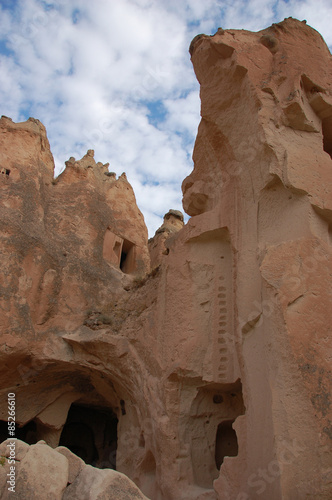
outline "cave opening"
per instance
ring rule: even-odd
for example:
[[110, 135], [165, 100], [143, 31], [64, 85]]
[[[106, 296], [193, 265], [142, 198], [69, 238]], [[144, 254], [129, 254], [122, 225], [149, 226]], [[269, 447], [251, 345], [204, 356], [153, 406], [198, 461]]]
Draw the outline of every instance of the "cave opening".
[[0, 444], [8, 438], [8, 423], [4, 421], [1, 420], [0, 423]]
[[228, 420], [221, 422], [218, 426], [216, 435], [215, 454], [215, 461], [217, 469], [219, 470], [223, 462], [225, 457], [232, 457], [238, 455], [238, 443], [236, 433], [232, 426], [234, 420]]
[[[38, 439], [37, 432], [37, 424], [32, 420], [20, 428], [16, 423], [15, 438], [25, 442], [30, 445], [37, 443]], [[11, 437], [8, 433], [8, 425], [7, 421], [0, 421], [0, 443]]]
[[241, 415], [245, 414], [245, 408], [242, 393], [242, 385], [239, 379], [233, 384], [213, 384], [198, 388], [190, 409], [190, 415], [187, 428], [190, 435], [190, 459], [195, 485], [209, 489], [213, 488], [213, 481], [219, 477], [220, 466], [226, 456], [234, 456], [238, 454], [238, 443], [236, 434], [232, 427], [233, 422]]
[[[101, 469], [105, 468], [116, 469], [117, 433], [118, 419], [114, 412], [108, 408], [97, 408], [76, 404], [72, 404], [68, 413], [67, 419], [60, 436], [59, 446], [65, 446], [84, 461], [85, 463]], [[16, 425], [15, 437], [25, 442], [30, 445], [35, 444], [44, 437], [41, 432], [41, 426], [33, 419], [21, 427]], [[0, 443], [9, 438], [8, 433], [8, 423], [5, 421], [0, 421]]]
[[118, 419], [114, 412], [107, 408], [97, 408], [76, 404], [72, 404], [68, 413], [67, 419], [62, 431], [59, 443], [59, 446], [65, 446], [82, 459], [88, 464], [100, 468], [107, 468], [116, 469], [117, 431]]
[[135, 261], [135, 244], [125, 239], [123, 241], [121, 256], [120, 259], [120, 268], [124, 273], [129, 274], [135, 271], [136, 266]]
[[127, 257], [127, 253], [124, 251], [122, 251], [120, 261], [120, 269], [123, 270]]

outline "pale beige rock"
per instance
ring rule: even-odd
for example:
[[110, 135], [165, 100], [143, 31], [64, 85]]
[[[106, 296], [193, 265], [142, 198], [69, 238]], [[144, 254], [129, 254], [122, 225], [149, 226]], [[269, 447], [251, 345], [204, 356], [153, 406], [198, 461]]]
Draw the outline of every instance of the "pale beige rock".
[[44, 500], [48, 498], [51, 500], [60, 500], [68, 483], [68, 462], [66, 458], [45, 444], [40, 443], [32, 445], [25, 455], [22, 460], [16, 463], [16, 469], [15, 492], [9, 491], [6, 487], [1, 498], [5, 499]]
[[69, 500], [73, 498], [78, 498], [82, 500], [149, 500], [142, 494], [134, 483], [124, 475], [112, 470], [99, 470], [87, 465], [83, 469], [73, 484], [68, 486], [63, 496], [63, 500]]
[[[78, 498], [84, 500], [103, 499], [112, 500], [147, 499], [139, 490], [132, 481], [122, 474], [112, 470], [102, 470], [83, 464], [85, 463], [63, 446], [54, 450], [41, 440], [35, 445], [30, 446], [17, 439], [16, 444], [15, 482], [14, 491], [8, 491], [7, 476], [9, 472], [9, 462], [0, 465], [0, 491], [2, 499], [36, 500], [43, 499], [57, 500]], [[1, 444], [1, 453], [10, 441]]]
[[0, 498], [5, 498], [6, 494], [8, 499], [8, 488], [12, 486], [6, 481], [10, 481], [10, 479], [8, 475], [12, 472], [10, 468], [11, 466], [8, 462], [8, 460], [3, 460], [3, 458], [0, 454]]
[[73, 483], [77, 477], [81, 472], [85, 466], [85, 462], [73, 453], [67, 448], [62, 446], [60, 446], [56, 448], [57, 452], [63, 455], [67, 458], [68, 462], [68, 483]]
[[8, 487], [12, 486], [6, 482], [10, 479], [7, 474], [10, 474], [11, 470], [10, 468], [14, 466], [24, 458], [29, 449], [29, 445], [26, 443], [19, 440], [7, 439], [0, 444], [0, 498], [4, 498], [4, 496], [8, 491]]
[[[19, 461], [23, 461], [22, 460], [29, 449], [29, 445], [26, 443], [20, 440], [15, 440], [15, 459]], [[8, 445], [12, 444], [13, 443], [13, 439], [7, 439], [0, 444], [0, 456], [8, 458], [9, 456], [10, 458], [10, 449]]]
[[41, 412], [37, 416], [39, 421], [46, 425], [52, 426], [56, 428], [62, 428], [65, 423], [65, 420], [63, 420], [63, 415], [68, 413], [69, 409], [71, 405], [75, 400], [79, 398], [79, 394], [74, 394], [70, 393], [68, 394], [64, 394]]

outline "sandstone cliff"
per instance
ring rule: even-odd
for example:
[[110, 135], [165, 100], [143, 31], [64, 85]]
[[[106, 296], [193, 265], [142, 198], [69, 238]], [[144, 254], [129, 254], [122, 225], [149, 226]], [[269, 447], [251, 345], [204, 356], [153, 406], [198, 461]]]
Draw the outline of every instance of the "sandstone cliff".
[[150, 269], [146, 228], [125, 175], [116, 180], [104, 165], [95, 162], [91, 150], [81, 161], [69, 160], [64, 174], [52, 181], [53, 163], [44, 128], [34, 119], [18, 125], [3, 117], [0, 130], [2, 274], [1, 281], [1, 402], [2, 436], [6, 439], [7, 392], [16, 392], [18, 437], [32, 445], [41, 439], [53, 447], [66, 446], [96, 468], [115, 468], [129, 477], [152, 500], [330, 499], [332, 492], [330, 381], [332, 272], [332, 57], [320, 35], [304, 23], [290, 18], [258, 33], [221, 29], [213, 36], [198, 35], [190, 46], [193, 66], [201, 86], [202, 116], [194, 151], [194, 171], [183, 183], [183, 206], [192, 219], [184, 226], [179, 212], [169, 211], [162, 227], [149, 243], [152, 265]]

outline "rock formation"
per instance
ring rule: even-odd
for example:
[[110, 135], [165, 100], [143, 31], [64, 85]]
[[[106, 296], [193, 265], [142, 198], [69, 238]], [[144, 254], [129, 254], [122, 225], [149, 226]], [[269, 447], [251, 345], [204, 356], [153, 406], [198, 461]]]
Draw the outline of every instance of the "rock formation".
[[[148, 500], [133, 483], [124, 475], [111, 469], [101, 470], [85, 464], [83, 460], [78, 457], [65, 447], [58, 447], [54, 450], [41, 441], [31, 446], [17, 439], [15, 448], [16, 454], [15, 491], [9, 491], [7, 481], [10, 470], [10, 466], [7, 459], [0, 469], [0, 487], [3, 492], [1, 498], [5, 500], [43, 500], [47, 498], [69, 500], [75, 499], [86, 500]], [[10, 439], [3, 442], [0, 446], [0, 454], [6, 459], [10, 457], [10, 447], [14, 441]]]
[[180, 212], [170, 211], [149, 245], [152, 257], [150, 265], [146, 228], [125, 175], [116, 179], [103, 164], [94, 162], [92, 150], [81, 160], [69, 159], [63, 174], [53, 181], [53, 162], [43, 126], [35, 119], [18, 125], [3, 117], [0, 123], [1, 240], [2, 256], [1, 297], [1, 439], [6, 439], [7, 393], [16, 393], [18, 437], [33, 446], [41, 439], [57, 450], [69, 448], [87, 463], [82, 481], [68, 480], [79, 493], [91, 476], [98, 478], [98, 469], [113, 468], [127, 475], [151, 500], [302, 500], [306, 498], [328, 500], [332, 493], [330, 380], [332, 272], [332, 57], [320, 35], [305, 23], [290, 18], [258, 33], [239, 30], [220, 30], [213, 36], [198, 35], [190, 46], [194, 69], [201, 86], [202, 116], [193, 154], [194, 170], [183, 182], [183, 206], [191, 218], [184, 227]]
[[[320, 35], [304, 23], [290, 18], [259, 33], [221, 29], [212, 37], [202, 36], [193, 41], [191, 48], [193, 65], [201, 86], [202, 116], [194, 151], [195, 170], [183, 183], [184, 207], [192, 217], [186, 229], [197, 241], [204, 238], [211, 247], [217, 238], [220, 249], [228, 246], [228, 257], [220, 251], [219, 257], [228, 258], [229, 280], [220, 281], [226, 288], [225, 316], [213, 331], [211, 341], [215, 343], [215, 360], [211, 366], [213, 380], [225, 383], [234, 381], [237, 375], [241, 380], [246, 413], [235, 421], [239, 452], [237, 458], [225, 458], [218, 480], [214, 484], [220, 499], [243, 498], [329, 498], [332, 491], [331, 463], [329, 456], [331, 433], [330, 385], [331, 321], [331, 278], [332, 168], [331, 158], [332, 138], [332, 66], [331, 55]], [[220, 362], [220, 356], [225, 358], [226, 369]]]
[[169, 240], [171, 236], [176, 234], [183, 227], [184, 223], [184, 219], [183, 214], [179, 211], [170, 209], [167, 214], [165, 214], [163, 223], [161, 227], [157, 230], [153, 238], [149, 239], [149, 249], [151, 268], [154, 269], [161, 263], [164, 255], [168, 255], [169, 251], [166, 245], [166, 240]]

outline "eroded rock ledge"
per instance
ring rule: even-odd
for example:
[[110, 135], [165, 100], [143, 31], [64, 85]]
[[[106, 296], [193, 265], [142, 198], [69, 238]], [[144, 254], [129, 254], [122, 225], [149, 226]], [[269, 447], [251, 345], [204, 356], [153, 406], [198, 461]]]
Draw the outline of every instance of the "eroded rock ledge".
[[92, 150], [82, 160], [68, 159], [65, 172], [54, 182], [53, 163], [44, 127], [34, 119], [19, 125], [4, 117], [0, 122], [1, 242], [2, 253], [1, 300], [1, 412], [3, 440], [6, 435], [7, 392], [17, 393], [18, 437], [32, 445], [41, 439], [54, 448], [62, 445], [76, 451], [90, 466], [114, 468], [131, 478], [149, 499], [168, 500], [329, 499], [331, 495], [331, 432], [330, 379], [332, 275], [332, 68], [331, 55], [320, 35], [304, 23], [291, 18], [258, 33], [239, 30], [220, 30], [213, 36], [200, 35], [191, 44], [192, 63], [201, 86], [202, 116], [194, 151], [194, 171], [183, 183], [184, 207], [191, 218], [184, 227], [180, 214], [170, 211], [150, 244], [151, 268], [145, 224], [125, 175], [116, 179], [103, 164], [94, 162]]

